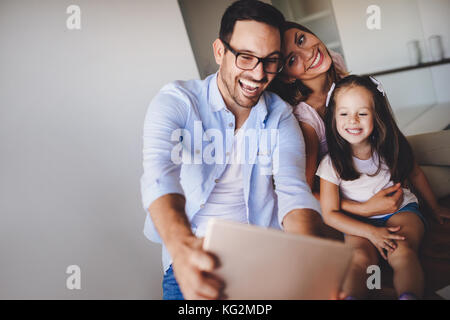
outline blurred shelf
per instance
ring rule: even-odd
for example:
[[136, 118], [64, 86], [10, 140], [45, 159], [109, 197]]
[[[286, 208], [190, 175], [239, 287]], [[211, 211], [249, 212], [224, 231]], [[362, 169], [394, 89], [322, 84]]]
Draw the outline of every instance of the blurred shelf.
[[[420, 113], [413, 119], [409, 123], [405, 124], [401, 130], [405, 135], [413, 135], [420, 134], [442, 130], [446, 129], [449, 125], [450, 113], [450, 102], [443, 102], [432, 105], [431, 107], [427, 108]], [[397, 111], [396, 117], [400, 116], [404, 113], [404, 109]]]
[[326, 43], [326, 47], [329, 49], [336, 49], [340, 47], [341, 47], [341, 43], [338, 41], [331, 41], [333, 42]]
[[379, 75], [383, 75], [400, 72], [413, 70], [423, 68], [429, 67], [446, 64], [450, 63], [450, 58], [445, 58], [444, 60], [438, 61], [429, 62], [416, 65], [397, 68], [380, 71], [379, 71], [372, 73], [368, 73], [367, 75], [377, 76]]
[[324, 10], [316, 13], [305, 16], [299, 19], [298, 18], [298, 23], [302, 24], [306, 24], [313, 21], [327, 17], [332, 15], [332, 14], [331, 10]]

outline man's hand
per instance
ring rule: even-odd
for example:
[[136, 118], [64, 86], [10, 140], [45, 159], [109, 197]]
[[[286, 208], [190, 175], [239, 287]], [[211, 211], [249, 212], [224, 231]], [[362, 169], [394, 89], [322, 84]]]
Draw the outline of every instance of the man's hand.
[[177, 194], [167, 194], [154, 201], [150, 206], [149, 211], [156, 228], [167, 248], [173, 260], [173, 266], [174, 274], [185, 299], [218, 299], [223, 298], [223, 292], [224, 282], [211, 272], [218, 267], [219, 263], [216, 257], [202, 249], [203, 240], [197, 237], [192, 233], [190, 225], [184, 210], [185, 204], [185, 200], [184, 196]]
[[224, 293], [223, 295], [224, 281], [212, 273], [219, 265], [219, 260], [213, 255], [203, 250], [202, 247], [203, 240], [194, 236], [188, 239], [179, 245], [176, 252], [173, 255], [173, 268], [175, 276], [185, 299], [193, 300], [216, 299], [224, 299]]
[[395, 184], [395, 185], [385, 189], [381, 190], [364, 203], [364, 207], [367, 212], [371, 215], [386, 214], [396, 212], [399, 208], [403, 201], [403, 191], [400, 183]]

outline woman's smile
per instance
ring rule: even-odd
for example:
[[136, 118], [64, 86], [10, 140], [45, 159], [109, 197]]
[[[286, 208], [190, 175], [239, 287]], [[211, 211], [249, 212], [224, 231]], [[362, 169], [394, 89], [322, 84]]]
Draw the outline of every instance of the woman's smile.
[[318, 48], [317, 52], [316, 57], [313, 62], [308, 69], [313, 69], [318, 67], [322, 64], [323, 60], [323, 56]]

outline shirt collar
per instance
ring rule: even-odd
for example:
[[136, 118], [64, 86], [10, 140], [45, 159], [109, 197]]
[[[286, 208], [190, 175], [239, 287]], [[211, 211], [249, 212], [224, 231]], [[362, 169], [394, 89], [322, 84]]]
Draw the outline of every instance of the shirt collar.
[[210, 84], [209, 82], [208, 99], [208, 103], [211, 108], [212, 112], [216, 112], [226, 108], [223, 98], [219, 90], [217, 82], [217, 78], [218, 72], [216, 72], [216, 73], [211, 79]]
[[[208, 92], [208, 103], [210, 106], [212, 111], [215, 112], [219, 111], [223, 109], [227, 109], [225, 103], [221, 94], [218, 87], [217, 81], [218, 71], [212, 78], [210, 82]], [[257, 104], [251, 109], [257, 111], [260, 121], [264, 122], [268, 113], [265, 98], [266, 93], [264, 92], [257, 103]]]

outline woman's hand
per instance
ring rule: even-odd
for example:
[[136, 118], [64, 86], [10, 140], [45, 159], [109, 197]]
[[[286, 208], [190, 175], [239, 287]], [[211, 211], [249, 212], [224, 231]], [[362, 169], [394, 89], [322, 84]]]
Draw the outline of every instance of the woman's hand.
[[396, 212], [399, 208], [403, 201], [403, 190], [400, 183], [398, 183], [390, 187], [382, 190], [381, 190], [373, 196], [367, 201], [363, 204], [365, 211], [369, 213], [369, 216], [374, 215], [382, 214], [386, 214]]
[[375, 227], [371, 228], [369, 233], [368, 238], [374, 245], [380, 253], [383, 258], [387, 261], [387, 256], [384, 250], [386, 250], [389, 252], [393, 252], [397, 247], [395, 240], [401, 240], [399, 241], [405, 240], [406, 237], [395, 234], [397, 232], [402, 228], [398, 226], [396, 227]]

